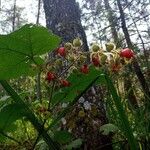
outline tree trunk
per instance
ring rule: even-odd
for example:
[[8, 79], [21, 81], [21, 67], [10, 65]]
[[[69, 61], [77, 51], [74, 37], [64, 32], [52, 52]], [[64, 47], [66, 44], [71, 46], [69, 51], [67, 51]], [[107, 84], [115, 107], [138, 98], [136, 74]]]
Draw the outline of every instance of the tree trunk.
[[112, 36], [114, 40], [114, 42], [116, 45], [116, 47], [121, 47], [121, 43], [118, 37], [118, 34], [116, 28], [117, 24], [115, 20], [114, 13], [112, 10], [111, 6], [110, 8], [109, 0], [104, 0], [105, 8], [107, 10], [108, 16], [108, 18], [107, 16], [111, 29]]
[[[80, 118], [78, 115], [80, 110], [83, 110], [84, 108], [81, 104], [77, 103], [72, 111], [67, 116], [67, 124], [64, 128], [68, 129], [69, 131], [69, 124], [75, 124], [75, 128], [72, 129], [72, 131], [77, 138], [83, 138], [85, 142], [84, 143], [82, 148], [85, 149], [95, 149], [101, 145], [110, 144], [111, 142], [110, 138], [107, 136], [102, 136], [99, 131], [99, 127], [102, 125], [107, 123], [106, 113], [104, 107], [103, 103], [100, 96], [96, 96], [101, 92], [97, 92], [97, 90], [93, 91], [91, 88], [84, 96], [85, 101], [93, 104], [94, 108], [91, 108], [97, 111], [97, 114], [93, 117], [90, 110], [84, 110], [88, 117], [86, 118], [87, 117]], [[62, 43], [68, 42], [71, 41], [77, 37], [79, 37], [83, 42], [83, 50], [85, 51], [89, 51], [88, 47], [85, 33], [81, 24], [79, 7], [75, 0], [43, 0], [46, 19], [47, 28], [51, 30], [56, 34], [62, 37]], [[109, 149], [113, 148], [110, 146], [108, 146], [108, 150]], [[102, 103], [99, 106], [98, 103]]]
[[70, 42], [74, 39], [78, 37], [83, 41], [84, 45], [84, 50], [87, 51], [88, 51], [88, 47], [85, 33], [81, 24], [80, 16], [80, 12], [78, 4], [74, 1], [76, 0], [43, 0], [44, 4], [45, 15], [46, 19], [46, 26], [56, 34], [62, 37], [62, 41], [65, 42]]
[[16, 30], [15, 29], [15, 25], [16, 15], [16, 0], [14, 0], [14, 2], [13, 6], [14, 4], [13, 8], [13, 12], [12, 25], [12, 31]]

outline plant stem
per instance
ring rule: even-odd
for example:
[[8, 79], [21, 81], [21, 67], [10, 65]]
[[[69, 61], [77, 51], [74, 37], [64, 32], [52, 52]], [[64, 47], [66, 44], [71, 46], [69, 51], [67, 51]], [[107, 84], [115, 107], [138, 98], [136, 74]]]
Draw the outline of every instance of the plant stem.
[[47, 132], [39, 121], [38, 119], [30, 109], [28, 106], [19, 96], [5, 80], [0, 80], [1, 85], [3, 86], [6, 91], [12, 98], [16, 103], [20, 103], [20, 104], [24, 105], [25, 111], [26, 113], [24, 114], [27, 118], [33, 125], [36, 130], [40, 133], [41, 133], [42, 136], [44, 140], [47, 144], [48, 145], [50, 150], [60, 150], [60, 147], [56, 146], [56, 145]]
[[111, 79], [110, 78], [107, 73], [105, 73], [105, 77], [108, 89], [110, 92], [112, 96], [113, 100], [118, 112], [120, 120], [121, 120], [122, 126], [122, 130], [127, 138], [130, 146], [131, 150], [137, 150], [137, 142], [134, 137], [132, 129], [130, 126], [128, 119], [128, 118], [125, 113], [125, 111], [123, 107], [123, 104], [121, 103], [121, 99], [118, 95], [116, 90], [113, 84]]

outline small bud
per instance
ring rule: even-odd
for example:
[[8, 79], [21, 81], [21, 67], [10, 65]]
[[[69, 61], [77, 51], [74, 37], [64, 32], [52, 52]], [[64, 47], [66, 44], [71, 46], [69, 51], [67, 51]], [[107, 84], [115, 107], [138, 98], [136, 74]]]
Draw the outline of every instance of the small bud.
[[76, 58], [75, 55], [71, 54], [69, 55], [68, 55], [67, 59], [72, 62], [74, 62]]
[[78, 73], [78, 69], [77, 68], [73, 66], [71, 69], [73, 73]]
[[82, 118], [85, 117], [85, 113], [82, 109], [80, 112], [79, 110], [78, 116]]
[[81, 42], [80, 38], [77, 38], [73, 40], [73, 45], [76, 47], [80, 47], [82, 44], [82, 40]]
[[106, 46], [106, 50], [109, 52], [115, 49], [116, 45], [115, 47], [115, 44], [111, 43], [106, 43], [105, 46]]
[[92, 47], [92, 51], [95, 52], [99, 51], [100, 49], [99, 45], [95, 44], [93, 44]]
[[81, 55], [79, 59], [82, 64], [86, 59], [86, 56], [82, 55]]
[[64, 46], [66, 50], [72, 50], [72, 44], [68, 42], [67, 43], [66, 42]]
[[61, 66], [62, 64], [62, 60], [58, 59], [55, 61], [55, 63], [57, 66]]
[[107, 59], [107, 56], [104, 54], [103, 54], [100, 56], [101, 64], [105, 64]]

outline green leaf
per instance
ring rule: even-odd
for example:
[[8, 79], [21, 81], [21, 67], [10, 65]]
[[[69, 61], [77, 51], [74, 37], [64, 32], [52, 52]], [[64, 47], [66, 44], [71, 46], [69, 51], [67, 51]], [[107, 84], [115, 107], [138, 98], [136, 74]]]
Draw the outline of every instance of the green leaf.
[[41, 139], [37, 144], [36, 147], [36, 149], [41, 150], [49, 150], [48, 146], [47, 145], [44, 140]]
[[109, 123], [109, 124], [102, 125], [100, 128], [100, 132], [101, 131], [103, 135], [107, 135], [111, 132], [115, 132], [119, 130], [117, 126], [114, 125]]
[[108, 75], [107, 72], [105, 76], [106, 82], [106, 86], [107, 84], [108, 89], [110, 92], [112, 97], [118, 113], [119, 117], [120, 120], [122, 124], [122, 128], [121, 128], [124, 133], [125, 136], [127, 137], [131, 150], [137, 150], [137, 142], [133, 134], [132, 128], [131, 127], [129, 123], [129, 121], [124, 109], [123, 105], [121, 101], [121, 99], [118, 95], [114, 85], [113, 84], [111, 79]]
[[82, 139], [77, 139], [73, 141], [68, 145], [64, 147], [66, 148], [64, 149], [71, 150], [74, 148], [79, 148], [80, 147], [82, 143]]
[[54, 134], [54, 140], [60, 143], [60, 144], [64, 144], [70, 142], [71, 142], [71, 141], [73, 138], [72, 134], [67, 131], [56, 131]]
[[42, 58], [41, 60], [40, 55], [53, 50], [57, 47], [60, 41], [59, 37], [53, 34], [45, 28], [44, 27], [30, 24], [27, 24], [18, 30], [14, 32], [7, 35], [0, 35], [0, 79], [9, 79], [18, 77], [22, 75], [32, 75], [38, 71], [32, 68], [32, 64], [41, 65], [39, 64], [43, 63]]
[[90, 70], [88, 74], [78, 73], [74, 73], [70, 74], [70, 75], [67, 80], [71, 83], [71, 86], [70, 87], [62, 88], [63, 89], [59, 92], [57, 91], [54, 95], [51, 102], [53, 104], [55, 104], [59, 102], [63, 103], [66, 102], [72, 102], [79, 93], [82, 93], [87, 86], [91, 82], [97, 77], [99, 77], [96, 82], [96, 84], [103, 84], [105, 80], [104, 76], [103, 75], [101, 70], [98, 70], [93, 67], [90, 67]]
[[47, 129], [48, 130], [54, 127], [60, 120], [62, 118], [69, 112], [70, 112], [73, 106], [77, 101], [77, 99], [78, 101], [80, 97], [92, 86], [93, 86], [93, 85], [99, 78], [99, 76], [98, 76], [96, 77], [92, 80], [92, 81], [88, 83], [81, 93], [78, 94], [71, 103], [68, 103], [70, 104], [66, 107], [68, 108], [66, 108], [61, 112], [60, 112], [59, 116], [58, 114], [56, 118], [54, 118], [54, 119], [50, 125]]
[[[11, 96], [15, 103], [19, 105], [20, 104], [21, 106], [24, 105], [25, 113], [27, 118], [32, 124], [39, 133], [40, 133], [44, 140], [47, 144], [50, 147], [48, 148], [54, 150], [58, 150], [61, 148], [57, 145], [55, 145], [57, 144], [53, 142], [53, 141], [47, 132], [43, 127], [43, 126], [36, 116], [34, 114], [30, 109], [28, 106], [19, 96], [7, 82], [8, 81], [2, 80], [0, 80], [0, 82], [3, 87], [10, 96]], [[22, 112], [21, 115], [22, 117]]]
[[0, 112], [0, 130], [4, 131], [8, 131], [11, 127], [14, 122], [19, 119], [23, 117], [24, 115], [25, 117], [25, 112], [24, 105], [19, 103], [13, 103], [15, 104], [10, 104], [2, 108]]

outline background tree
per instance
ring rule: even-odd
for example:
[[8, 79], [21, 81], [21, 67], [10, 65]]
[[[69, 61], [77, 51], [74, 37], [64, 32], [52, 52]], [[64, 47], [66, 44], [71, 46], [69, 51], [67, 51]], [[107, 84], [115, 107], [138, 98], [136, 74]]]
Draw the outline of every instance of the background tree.
[[[25, 7], [19, 7], [17, 4], [17, 0], [14, 0], [13, 3], [10, 4], [9, 1], [6, 1], [4, 6], [3, 2], [1, 5], [2, 5], [1, 8], [2, 6], [1, 11], [1, 18], [0, 22], [1, 30], [3, 33], [8, 33], [17, 29], [27, 22], [27, 21], [22, 15], [23, 10], [24, 12]], [[10, 6], [9, 8], [7, 7]]]

